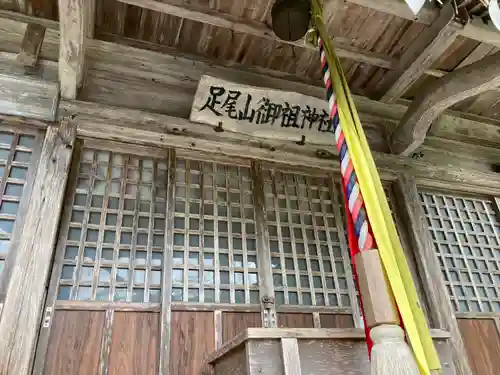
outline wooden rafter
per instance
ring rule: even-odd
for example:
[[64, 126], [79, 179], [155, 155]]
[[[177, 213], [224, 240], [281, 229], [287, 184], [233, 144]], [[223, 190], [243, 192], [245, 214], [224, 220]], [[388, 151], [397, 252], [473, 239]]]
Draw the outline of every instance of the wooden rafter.
[[325, 24], [329, 26], [329, 28], [334, 30], [335, 33], [339, 29], [344, 17], [346, 9], [346, 0], [324, 0], [324, 12]]
[[[236, 32], [247, 34], [275, 41], [280, 40], [278, 41], [302, 48], [316, 49], [315, 47], [304, 43], [302, 40], [294, 42], [284, 41], [278, 38], [267, 24], [258, 21], [240, 18], [227, 13], [223, 13], [204, 6], [200, 6], [193, 4], [187, 4], [181, 0], [165, 0], [161, 1], [153, 0], [119, 0], [122, 2], [140, 7], [207, 24], [218, 27], [230, 29]], [[382, 54], [363, 50], [348, 44], [346, 40], [341, 38], [335, 38], [335, 45], [338, 56], [349, 59], [388, 69], [393, 68], [395, 61]]]
[[[439, 8], [436, 6], [426, 6], [415, 16], [405, 2], [401, 0], [346, 0], [348, 2], [389, 14], [428, 25], [432, 24], [439, 16]], [[494, 26], [485, 24], [479, 19], [474, 19], [461, 30], [459, 31], [459, 35], [488, 44], [500, 47], [500, 33]]]
[[61, 94], [62, 98], [75, 99], [79, 88], [82, 84], [84, 69], [85, 45], [86, 39], [92, 35], [94, 20], [94, 14], [95, 6], [90, 4], [94, 4], [94, 0], [89, 1], [79, 0], [59, 0], [60, 38], [59, 61], [59, 75]]
[[457, 103], [468, 98], [500, 86], [500, 51], [479, 61], [457, 70], [440, 79], [426, 89], [419, 98], [413, 101], [391, 138], [391, 150], [397, 154], [408, 154], [417, 148], [423, 141], [429, 128], [434, 120], [448, 108]]
[[45, 27], [35, 24], [28, 24], [26, 30], [17, 59], [18, 62], [23, 65], [32, 67], [36, 65], [43, 41], [45, 32]]
[[440, 16], [416, 38], [402, 56], [399, 63], [399, 69], [396, 69], [385, 75], [381, 83], [380, 99], [385, 102], [391, 102], [402, 96], [432, 65], [451, 45], [455, 40], [459, 32], [464, 26], [456, 17], [455, 10], [450, 2], [441, 9]]

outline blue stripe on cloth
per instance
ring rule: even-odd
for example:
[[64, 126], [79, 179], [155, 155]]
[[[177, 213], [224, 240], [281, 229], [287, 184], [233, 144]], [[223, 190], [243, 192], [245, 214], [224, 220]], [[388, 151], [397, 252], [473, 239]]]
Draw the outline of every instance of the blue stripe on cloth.
[[340, 160], [343, 160], [347, 151], [347, 145], [345, 139], [344, 140], [342, 143], [339, 153]]
[[347, 197], [348, 201], [351, 194], [353, 189], [356, 182], [356, 176], [353, 170], [348, 178], [347, 186], [346, 187], [346, 188]]
[[366, 213], [364, 208], [362, 207], [361, 206], [356, 222], [354, 223], [355, 225], [355, 231], [358, 238], [359, 239], [360, 232], [364, 222], [366, 219]]

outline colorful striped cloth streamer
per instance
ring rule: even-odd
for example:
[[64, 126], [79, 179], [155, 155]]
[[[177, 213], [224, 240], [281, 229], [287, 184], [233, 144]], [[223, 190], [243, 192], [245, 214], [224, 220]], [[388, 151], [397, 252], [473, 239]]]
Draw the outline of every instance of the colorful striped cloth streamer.
[[329, 104], [330, 116], [333, 126], [337, 149], [339, 153], [341, 168], [341, 172], [347, 194], [346, 199], [350, 213], [351, 213], [359, 249], [363, 251], [374, 248], [374, 242], [369, 223], [367, 219], [367, 215], [356, 174], [350, 157], [346, 140], [341, 126], [339, 126], [339, 115], [334, 91], [322, 40], [318, 37], [318, 42], [322, 68], [326, 90], [327, 99]]
[[322, 9], [319, 0], [311, 0], [313, 28], [305, 39], [319, 47], [322, 67], [333, 130], [340, 157], [343, 184], [347, 215], [355, 235], [358, 249], [353, 248], [351, 240], [351, 252], [377, 249], [405, 329], [421, 374], [429, 375], [431, 371], [439, 371], [441, 368], [417, 294], [407, 262], [403, 252], [382, 185], [353, 101], [339, 61], [336, 57], [324, 25]]

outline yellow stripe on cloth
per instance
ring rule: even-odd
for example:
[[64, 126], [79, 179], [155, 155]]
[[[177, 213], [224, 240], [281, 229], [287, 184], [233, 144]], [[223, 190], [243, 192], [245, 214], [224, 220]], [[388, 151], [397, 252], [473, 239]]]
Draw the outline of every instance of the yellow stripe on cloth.
[[387, 278], [401, 316], [411, 346], [422, 375], [430, 375], [430, 371], [441, 370], [441, 365], [430, 334], [423, 311], [420, 305], [415, 287], [392, 217], [388, 202], [362, 127], [341, 66], [335, 54], [330, 40], [326, 32], [324, 25], [321, 6], [317, 0], [312, 0], [312, 6], [313, 24], [318, 30], [323, 43], [337, 102], [340, 123], [347, 143], [349, 155], [352, 161], [358, 180], [369, 220]]

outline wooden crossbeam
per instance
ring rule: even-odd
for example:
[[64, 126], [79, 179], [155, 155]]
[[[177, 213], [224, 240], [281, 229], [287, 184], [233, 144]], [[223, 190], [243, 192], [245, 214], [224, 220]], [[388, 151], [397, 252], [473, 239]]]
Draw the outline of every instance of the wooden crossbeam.
[[458, 33], [464, 26], [460, 21], [456, 19], [455, 10], [450, 2], [441, 9], [440, 16], [427, 28], [419, 35], [401, 57], [398, 68], [385, 75], [381, 83], [381, 88], [379, 92], [379, 99], [385, 102], [391, 102], [402, 96], [432, 65], [452, 44], [458, 36]]
[[[409, 20], [414, 21], [428, 25], [432, 24], [439, 16], [439, 8], [435, 6], [426, 6], [415, 16], [405, 2], [401, 0], [345, 0], [348, 2], [396, 16]], [[498, 47], [500, 47], [500, 32], [494, 26], [485, 24], [479, 19], [474, 19], [461, 30], [459, 31], [459, 35], [488, 44]]]
[[19, 54], [16, 60], [21, 64], [27, 66], [34, 67], [38, 60], [39, 53], [41, 49], [45, 33], [45, 27], [40, 25], [29, 23], [27, 27], [21, 46]]
[[95, 1], [73, 0], [59, 0], [60, 39], [59, 60], [59, 76], [61, 93], [61, 97], [75, 100], [78, 90], [82, 86], [84, 68], [85, 46], [86, 38], [90, 36], [93, 30], [95, 5], [90, 5]]
[[[161, 1], [153, 0], [118, 0], [131, 5], [140, 7], [207, 24], [218, 27], [230, 29], [236, 32], [255, 36], [296, 46], [297, 47], [317, 50], [314, 46], [307, 44], [302, 40], [294, 42], [281, 40], [276, 36], [271, 28], [265, 23], [253, 20], [239, 18], [230, 14], [217, 11], [208, 7], [191, 4], [187, 4], [181, 0], [165, 0]], [[348, 44], [346, 39], [336, 38], [334, 40], [336, 51], [339, 57], [353, 60], [388, 69], [394, 68], [395, 61], [383, 54], [363, 50]]]
[[436, 81], [425, 90], [419, 98], [413, 101], [391, 138], [390, 146], [393, 153], [407, 155], [418, 147], [423, 141], [433, 121], [448, 108], [455, 104], [468, 98], [493, 89], [500, 86], [500, 51], [496, 54], [486, 57], [479, 61], [457, 70]]

